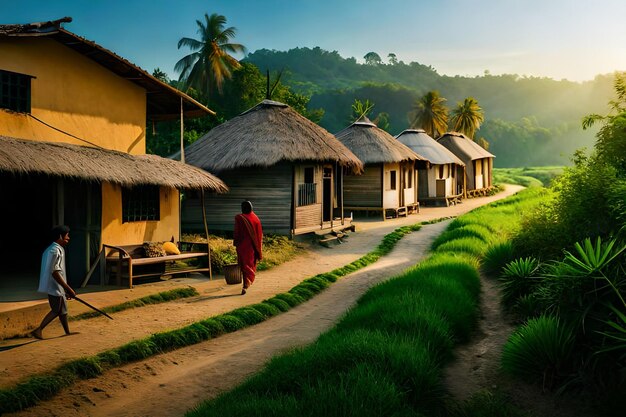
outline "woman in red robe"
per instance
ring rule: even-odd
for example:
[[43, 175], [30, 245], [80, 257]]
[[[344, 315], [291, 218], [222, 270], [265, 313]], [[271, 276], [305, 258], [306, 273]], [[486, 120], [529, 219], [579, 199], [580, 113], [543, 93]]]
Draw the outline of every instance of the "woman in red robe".
[[243, 276], [243, 283], [242, 296], [246, 293], [247, 288], [254, 282], [257, 262], [262, 259], [262, 240], [263, 234], [260, 220], [252, 210], [252, 204], [248, 201], [244, 201], [241, 205], [242, 214], [235, 215], [234, 236], [234, 244], [236, 248], [239, 266]]

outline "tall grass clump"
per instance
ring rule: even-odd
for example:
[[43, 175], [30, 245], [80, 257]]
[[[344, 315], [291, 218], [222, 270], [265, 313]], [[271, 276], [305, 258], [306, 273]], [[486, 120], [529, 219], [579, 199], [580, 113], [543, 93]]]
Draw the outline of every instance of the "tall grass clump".
[[572, 371], [571, 364], [568, 360], [574, 347], [575, 338], [571, 329], [566, 325], [562, 324], [558, 318], [551, 316], [542, 316], [530, 320], [513, 334], [504, 346], [502, 357], [502, 366], [505, 371], [513, 375], [521, 377], [531, 382], [541, 382], [545, 390], [553, 388], [558, 381]]
[[506, 264], [514, 260], [515, 256], [512, 244], [509, 240], [502, 240], [491, 243], [487, 248], [484, 253], [482, 261], [482, 269], [486, 274], [491, 276], [496, 275], [504, 268]]
[[539, 279], [538, 276], [540, 269], [540, 263], [536, 258], [528, 257], [514, 260], [505, 265], [499, 278], [501, 290], [502, 301], [507, 307], [511, 307], [521, 297], [530, 295], [533, 291]]

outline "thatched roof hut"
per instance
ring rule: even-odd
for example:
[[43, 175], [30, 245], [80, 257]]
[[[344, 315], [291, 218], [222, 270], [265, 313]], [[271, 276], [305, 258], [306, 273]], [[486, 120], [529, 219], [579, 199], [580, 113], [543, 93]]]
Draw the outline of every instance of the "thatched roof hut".
[[362, 176], [346, 176], [344, 184], [346, 210], [354, 211], [363, 210], [368, 211], [373, 210], [380, 211], [385, 220], [388, 211], [396, 215], [405, 214], [417, 208], [417, 191], [415, 161], [426, 161], [422, 156], [417, 154], [385, 131], [379, 128], [366, 117], [363, 117], [335, 135], [337, 138], [358, 157], [365, 165], [365, 170]]
[[458, 132], [448, 132], [438, 139], [438, 142], [444, 146], [462, 160], [466, 165], [466, 183], [464, 188], [465, 194], [471, 196], [484, 194], [492, 185], [492, 179], [493, 159], [495, 156], [486, 150], [463, 134]]
[[425, 161], [426, 159], [409, 148], [385, 131], [379, 128], [366, 117], [363, 117], [335, 135], [339, 141], [343, 143], [350, 150], [365, 164], [398, 162], [411, 161]]
[[354, 171], [358, 172], [362, 170], [362, 162], [331, 134], [295, 111], [285, 104], [269, 100], [264, 100], [256, 106], [213, 129], [197, 141], [185, 149], [185, 159], [188, 163], [215, 173], [245, 167], [269, 167], [284, 161], [294, 162], [313, 161], [335, 162]]
[[227, 192], [227, 187], [221, 180], [207, 172], [192, 166], [154, 155], [134, 155], [106, 149], [68, 144], [26, 140], [0, 136], [0, 171], [18, 175], [40, 174], [49, 176], [98, 182], [107, 182], [127, 187], [142, 185], [156, 185], [180, 189], [201, 189], [219, 192]]
[[[363, 164], [355, 155], [331, 134], [284, 104], [269, 100], [265, 100], [251, 109], [213, 129], [196, 142], [185, 149], [185, 162], [218, 174], [231, 190], [228, 194], [205, 199], [210, 228], [214, 230], [231, 231], [233, 226], [233, 216], [239, 212], [242, 199], [252, 201], [266, 231], [283, 234], [296, 234], [329, 229], [344, 225], [342, 180], [344, 169], [357, 173], [363, 172]], [[198, 200], [189, 198], [183, 204], [183, 226], [189, 230], [200, 229], [201, 223], [197, 213]]]
[[462, 187], [465, 163], [449, 150], [427, 134], [424, 129], [406, 129], [395, 138], [410, 148], [427, 159], [429, 163], [428, 166], [419, 166], [419, 199], [422, 204], [449, 204], [457, 201], [461, 192], [458, 179], [461, 178], [460, 183]]
[[445, 147], [431, 137], [422, 129], [407, 129], [396, 136], [397, 140], [405, 145], [415, 152], [423, 157], [432, 164], [457, 164], [463, 166], [465, 165], [460, 159]]

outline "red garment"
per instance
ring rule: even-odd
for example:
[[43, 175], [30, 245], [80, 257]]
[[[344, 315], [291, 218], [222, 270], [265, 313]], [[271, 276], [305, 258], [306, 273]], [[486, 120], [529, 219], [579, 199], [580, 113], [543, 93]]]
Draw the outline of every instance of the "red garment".
[[247, 288], [254, 282], [257, 262], [262, 259], [262, 237], [263, 235], [261, 223], [259, 219], [254, 212], [246, 214], [239, 214], [235, 216], [234, 237], [234, 244], [236, 247], [239, 266], [242, 272], [244, 280], [243, 287]]

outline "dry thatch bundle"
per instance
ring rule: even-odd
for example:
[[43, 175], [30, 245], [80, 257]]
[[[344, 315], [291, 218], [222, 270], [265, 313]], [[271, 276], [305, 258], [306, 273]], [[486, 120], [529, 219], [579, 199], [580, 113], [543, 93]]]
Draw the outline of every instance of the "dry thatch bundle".
[[406, 129], [395, 138], [418, 154], [422, 156], [432, 164], [436, 165], [453, 163], [462, 166], [466, 165], [455, 155], [449, 150], [427, 134], [424, 129]]
[[69, 144], [34, 141], [0, 136], [0, 171], [19, 175], [40, 174], [58, 177], [101, 182], [108, 182], [128, 187], [140, 185], [156, 185], [182, 189], [202, 189], [226, 193], [227, 187], [220, 179], [198, 168], [154, 155], [132, 155], [117, 151]]
[[307, 119], [286, 105], [275, 101], [265, 100], [251, 109], [213, 129], [185, 150], [185, 162], [213, 172], [218, 172], [245, 167], [270, 167], [282, 161], [299, 161], [336, 162], [357, 172], [362, 171], [363, 165], [359, 159], [326, 130]]
[[356, 155], [364, 164], [379, 163], [386, 163], [425, 160], [424, 158], [413, 151], [397, 140], [387, 132], [379, 128], [366, 117], [363, 117], [345, 129], [336, 134], [337, 139], [341, 142]]
[[486, 150], [462, 133], [456, 132], [447, 132], [437, 140], [437, 141], [463, 160], [473, 160], [485, 158], [492, 158], [496, 156]]

